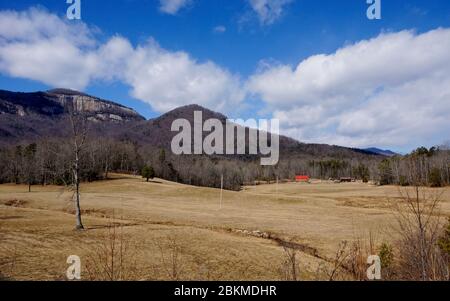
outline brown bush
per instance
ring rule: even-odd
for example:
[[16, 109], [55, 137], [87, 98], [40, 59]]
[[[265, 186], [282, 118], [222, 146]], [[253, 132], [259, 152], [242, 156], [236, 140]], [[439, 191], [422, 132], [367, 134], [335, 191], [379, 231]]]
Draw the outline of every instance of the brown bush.
[[122, 226], [112, 222], [107, 226], [108, 231], [88, 253], [85, 267], [90, 281], [120, 281], [139, 280], [138, 277], [139, 273], [136, 258], [138, 248], [133, 242], [125, 238]]
[[279, 272], [280, 272], [281, 280], [290, 281], [296, 281], [300, 280], [300, 269], [298, 255], [298, 251], [296, 248], [287, 245], [283, 246], [284, 254], [284, 258], [281, 264]]
[[426, 281], [443, 280], [449, 280], [449, 268], [444, 255], [438, 244], [439, 239], [442, 233], [442, 226], [440, 204], [440, 199], [441, 193], [417, 186], [412, 189], [405, 189], [401, 191], [402, 199], [397, 205], [395, 209], [398, 225], [398, 231], [400, 239], [397, 243], [398, 254], [399, 258], [398, 263], [398, 277], [402, 280]]
[[175, 236], [168, 236], [163, 239], [159, 240], [158, 239], [155, 243], [160, 252], [161, 264], [162, 268], [167, 276], [170, 280], [175, 281], [180, 280], [182, 276], [183, 266], [183, 262], [181, 258], [183, 250], [183, 248]]

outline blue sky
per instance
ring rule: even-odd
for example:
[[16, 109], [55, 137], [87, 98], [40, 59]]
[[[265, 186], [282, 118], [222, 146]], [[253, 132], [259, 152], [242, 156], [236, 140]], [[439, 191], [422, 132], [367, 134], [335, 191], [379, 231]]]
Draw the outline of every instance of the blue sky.
[[[446, 0], [412, 1], [382, 0], [382, 20], [369, 21], [366, 16], [367, 5], [365, 0], [169, 0], [82, 0], [82, 21], [68, 21], [65, 17], [67, 6], [64, 0], [35, 1], [31, 0], [0, 1], [0, 12], [13, 11], [18, 14], [29, 12], [33, 7], [43, 16], [54, 16], [69, 29], [61, 33], [37, 24], [34, 34], [42, 39], [63, 34], [68, 41], [83, 28], [82, 35], [88, 36], [93, 44], [74, 42], [75, 56], [81, 52], [80, 62], [84, 62], [114, 38], [120, 37], [117, 48], [105, 47], [107, 52], [113, 49], [125, 49], [137, 60], [129, 75], [108, 77], [105, 73], [119, 73], [123, 65], [99, 74], [90, 73], [84, 78], [76, 78], [73, 88], [132, 107], [149, 119], [173, 107], [196, 102], [235, 118], [275, 117], [280, 119], [282, 132], [302, 141], [339, 144], [359, 147], [376, 146], [402, 151], [408, 151], [418, 145], [430, 146], [448, 140], [450, 101], [447, 94], [430, 95], [434, 100], [427, 105], [423, 98], [404, 100], [399, 95], [407, 85], [431, 90], [444, 88], [450, 75], [439, 69], [450, 60], [444, 53], [447, 45], [441, 46], [424, 65], [413, 66], [419, 60], [410, 54], [398, 69], [388, 63], [404, 58], [399, 52], [380, 57], [380, 64], [394, 70], [372, 72], [376, 63], [360, 66], [358, 60], [367, 61], [370, 54], [358, 54], [357, 44], [366, 41], [375, 53], [382, 48], [384, 39], [393, 44], [404, 43], [398, 50], [417, 47], [418, 55], [439, 44], [449, 36], [446, 29], [450, 27], [450, 2]], [[34, 72], [23, 71], [21, 65], [12, 63], [18, 56], [0, 50], [0, 89], [23, 91], [45, 90], [69, 82], [60, 79], [67, 75], [65, 61], [51, 74], [40, 74], [42, 59], [27, 63]], [[0, 49], [15, 46], [19, 42], [31, 49], [36, 46], [37, 40], [11, 35], [5, 27], [0, 32]], [[337, 84], [317, 73], [325, 64], [313, 58], [321, 53], [327, 55], [324, 59], [333, 72], [345, 79]], [[338, 70], [343, 63], [352, 74], [366, 68], [360, 77], [370, 83], [343, 90], [342, 86], [351, 87], [356, 79]], [[172, 69], [164, 73], [165, 81], [146, 79], [148, 68], [154, 71], [160, 66]], [[22, 25], [27, 17], [34, 22], [41, 22], [29, 13], [22, 16], [8, 14], [12, 21]], [[398, 106], [390, 108], [388, 114], [380, 109], [381, 103], [385, 108], [398, 101]], [[354, 59], [349, 62], [344, 53], [340, 59], [337, 53], [340, 48]], [[429, 108], [442, 104], [445, 108], [436, 112]], [[398, 107], [410, 109], [416, 107], [416, 111], [408, 111], [402, 114]], [[322, 80], [323, 91], [317, 91], [317, 80]], [[190, 77], [198, 79], [192, 89]], [[98, 56], [94, 60], [96, 65], [102, 58]], [[172, 95], [172, 88], [181, 92]], [[49, 55], [50, 64], [56, 64]], [[144, 54], [139, 55], [139, 46]], [[392, 79], [384, 80], [392, 74]], [[405, 98], [411, 97], [403, 92]]]

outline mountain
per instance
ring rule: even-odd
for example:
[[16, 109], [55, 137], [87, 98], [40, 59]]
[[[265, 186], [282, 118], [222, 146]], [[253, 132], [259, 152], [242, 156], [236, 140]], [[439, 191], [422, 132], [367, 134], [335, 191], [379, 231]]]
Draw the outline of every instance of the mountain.
[[[171, 144], [172, 139], [177, 133], [171, 131], [172, 122], [176, 119], [187, 119], [192, 125], [194, 121], [194, 111], [202, 111], [203, 121], [213, 118], [221, 121], [225, 130], [227, 117], [224, 115], [195, 104], [182, 106], [164, 114], [157, 118], [149, 120], [143, 123], [134, 123], [126, 125], [121, 131], [117, 132], [115, 137], [121, 140], [139, 141], [140, 144], [147, 144], [156, 147], [169, 149]], [[323, 144], [310, 144], [302, 143], [294, 139], [282, 135], [279, 136], [280, 154], [284, 157], [309, 158], [328, 158], [326, 157], [341, 158], [376, 157], [379, 155], [377, 154], [364, 150]], [[243, 159], [248, 158], [252, 156], [237, 156]], [[248, 128], [246, 128], [246, 137], [248, 137]], [[207, 136], [204, 132], [203, 137]], [[224, 138], [226, 134], [224, 130]]]
[[371, 148], [367, 148], [363, 150], [376, 154], [384, 156], [391, 157], [398, 155], [398, 154], [390, 150], [384, 150], [377, 148], [373, 147]]
[[[64, 89], [57, 89], [44, 92], [22, 93], [0, 90], [0, 138], [5, 142], [12, 144], [27, 141], [37, 140], [43, 137], [66, 137], [70, 132], [67, 112], [69, 109], [84, 113], [91, 122], [91, 136], [109, 138], [121, 141], [130, 141], [141, 146], [170, 149], [172, 139], [177, 133], [171, 131], [172, 122], [176, 119], [186, 119], [193, 124], [194, 112], [201, 111], [203, 115], [203, 120], [214, 118], [219, 120], [225, 125], [227, 117], [221, 114], [194, 104], [180, 107], [164, 114], [155, 119], [147, 120], [132, 109], [126, 107], [111, 101], [105, 100], [76, 91]], [[280, 153], [283, 157], [304, 159], [337, 158], [370, 158], [378, 156], [377, 152], [322, 144], [305, 144], [288, 137], [280, 136]], [[250, 156], [233, 156], [244, 159]]]
[[68, 110], [72, 110], [76, 112], [82, 112], [93, 124], [92, 128], [99, 133], [109, 132], [114, 131], [126, 123], [136, 123], [144, 121], [146, 119], [133, 110], [113, 102], [68, 89], [55, 89], [45, 92], [23, 93], [0, 90], [0, 137], [2, 142], [14, 144], [13, 143], [36, 140], [43, 137], [60, 137], [67, 136], [69, 131], [68, 114]]
[[116, 132], [115, 136], [121, 140], [125, 140], [138, 141], [142, 144], [148, 144], [157, 147], [166, 148], [170, 148], [172, 138], [178, 133], [176, 133], [171, 131], [172, 122], [177, 119], [187, 119], [192, 125], [194, 118], [194, 111], [201, 111], [203, 116], [203, 120], [205, 120], [213, 118], [218, 119], [225, 123], [227, 118], [223, 115], [194, 104], [192, 105], [182, 106], [166, 113], [157, 118], [151, 119], [143, 123], [131, 123], [124, 127], [122, 131]]
[[57, 118], [65, 114], [69, 109], [87, 114], [89, 120], [96, 122], [110, 122], [141, 121], [146, 119], [131, 109], [113, 102], [105, 100], [72, 90], [64, 89], [55, 89], [45, 92], [23, 93], [0, 90], [0, 115], [7, 114], [14, 115], [19, 117], [34, 116]]

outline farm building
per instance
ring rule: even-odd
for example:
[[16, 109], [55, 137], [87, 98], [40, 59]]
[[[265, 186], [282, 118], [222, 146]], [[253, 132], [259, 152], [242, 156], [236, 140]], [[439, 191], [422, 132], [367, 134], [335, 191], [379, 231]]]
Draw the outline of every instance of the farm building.
[[347, 177], [341, 177], [340, 180], [341, 183], [348, 182], [352, 182], [355, 181], [351, 178]]
[[297, 175], [295, 179], [296, 179], [296, 182], [309, 182], [310, 178], [309, 176], [303, 175]]

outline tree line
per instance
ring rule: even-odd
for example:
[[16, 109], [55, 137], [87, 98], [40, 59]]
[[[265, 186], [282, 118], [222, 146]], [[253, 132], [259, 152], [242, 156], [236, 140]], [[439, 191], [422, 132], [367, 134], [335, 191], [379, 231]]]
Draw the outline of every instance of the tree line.
[[[422, 185], [438, 187], [450, 184], [450, 151], [446, 147], [420, 148], [405, 156], [383, 157], [373, 157], [369, 159], [341, 158], [343, 159], [327, 158], [322, 159], [292, 156], [281, 159], [277, 166], [261, 166], [257, 158], [237, 158], [222, 156], [201, 156], [185, 155], [177, 156], [166, 150], [146, 145], [140, 145], [132, 141], [119, 141], [112, 139], [87, 136], [84, 147], [79, 151], [79, 181], [86, 182], [108, 179], [110, 172], [117, 172], [138, 175], [151, 172], [150, 178], [156, 177], [191, 185], [219, 188], [221, 183], [221, 176], [224, 175], [224, 189], [239, 190], [243, 184], [250, 185], [260, 181], [270, 182], [287, 179], [294, 179], [296, 175], [307, 175], [313, 178], [328, 180], [349, 177], [366, 182], [370, 180], [378, 182], [382, 185], [392, 184], [406, 186], [411, 184], [413, 176], [419, 174]], [[31, 185], [68, 185], [74, 183], [73, 165], [75, 157], [73, 139], [42, 139], [36, 142], [10, 146], [0, 146], [0, 183], [11, 183]]]
[[[74, 156], [71, 144], [69, 140], [59, 139], [46, 139], [35, 143], [12, 146], [4, 146], [0, 148], [0, 183], [10, 183], [34, 185], [47, 185], [51, 184], [58, 185], [69, 184], [73, 182], [72, 167]], [[136, 161], [136, 153], [133, 144], [125, 143], [118, 143], [105, 139], [95, 139], [95, 143], [88, 140], [85, 147], [80, 154], [80, 175], [81, 181], [90, 182], [107, 178], [110, 171], [116, 171], [131, 172], [137, 168]]]
[[433, 147], [429, 149], [421, 147], [409, 154], [404, 156], [396, 156], [382, 160], [378, 166], [378, 177], [381, 185], [388, 185], [392, 184], [404, 186], [419, 185], [423, 186], [440, 187], [450, 185], [450, 151], [447, 145], [439, 147]]

